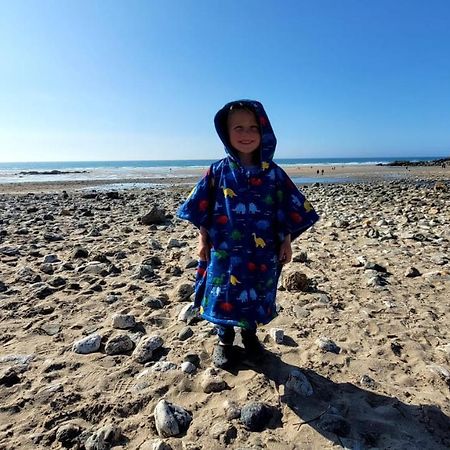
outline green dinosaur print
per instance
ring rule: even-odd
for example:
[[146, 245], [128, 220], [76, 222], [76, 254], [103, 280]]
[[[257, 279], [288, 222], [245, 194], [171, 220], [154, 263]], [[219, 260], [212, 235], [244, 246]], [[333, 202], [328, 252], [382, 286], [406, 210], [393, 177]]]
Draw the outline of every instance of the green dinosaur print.
[[224, 259], [228, 256], [228, 252], [224, 250], [216, 250], [215, 252], [217, 259], [222, 260], [220, 259]]
[[264, 202], [268, 205], [273, 205], [274, 203], [273, 197], [269, 194], [264, 198]]
[[223, 284], [224, 280], [224, 274], [223, 274], [219, 277], [214, 277], [212, 280], [212, 284], [215, 286], [219, 286]]
[[233, 230], [231, 234], [231, 238], [234, 240], [241, 240], [243, 238], [243, 234], [238, 230]]
[[283, 191], [279, 190], [277, 190], [276, 195], [277, 193], [277, 197], [280, 202], [283, 200], [284, 195]]

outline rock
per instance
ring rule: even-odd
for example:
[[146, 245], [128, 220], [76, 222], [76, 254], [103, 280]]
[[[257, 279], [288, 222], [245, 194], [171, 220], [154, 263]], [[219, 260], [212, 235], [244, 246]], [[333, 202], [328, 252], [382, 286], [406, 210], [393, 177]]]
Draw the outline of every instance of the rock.
[[229, 400], [226, 400], [224, 403], [225, 414], [227, 419], [231, 420], [239, 418], [241, 414], [241, 410], [236, 403]]
[[109, 304], [111, 304], [117, 302], [120, 298], [120, 296], [114, 294], [110, 294], [108, 295], [107, 295], [104, 301]]
[[136, 325], [136, 321], [134, 316], [130, 314], [114, 314], [112, 317], [112, 326], [113, 328], [122, 329], [130, 329], [135, 327]]
[[61, 262], [60, 261], [56, 254], [51, 254], [45, 256], [42, 262], [44, 264], [52, 264], [57, 262]]
[[6, 292], [8, 289], [8, 288], [5, 284], [4, 282], [0, 281], [0, 293]]
[[50, 288], [47, 284], [43, 283], [37, 283], [33, 285], [32, 284], [33, 292], [33, 296], [39, 299], [44, 299], [55, 292], [54, 289]]
[[193, 336], [194, 333], [191, 327], [187, 326], [188, 327], [185, 327], [179, 332], [178, 337], [179, 340], [184, 341], [188, 339]]
[[160, 224], [165, 222], [166, 218], [164, 210], [161, 209], [156, 206], [153, 206], [151, 210], [140, 219], [141, 224], [145, 225]]
[[63, 425], [59, 427], [56, 433], [56, 440], [61, 443], [62, 447], [67, 448], [75, 447], [77, 438], [82, 431], [78, 425], [70, 423]]
[[125, 354], [131, 351], [134, 347], [134, 343], [128, 335], [124, 334], [120, 334], [110, 338], [107, 342], [105, 346], [105, 353], [109, 355]]
[[181, 368], [182, 372], [189, 374], [193, 374], [197, 369], [195, 365], [192, 363], [188, 361], [186, 361], [181, 364]]
[[251, 402], [246, 405], [242, 408], [241, 413], [240, 420], [245, 427], [250, 431], [256, 431], [260, 432], [264, 430], [268, 425], [272, 417], [272, 408], [268, 405], [264, 403], [260, 402]]
[[175, 290], [174, 295], [177, 301], [188, 301], [190, 297], [194, 292], [194, 285], [191, 283], [183, 283], [179, 285], [178, 285]]
[[96, 261], [92, 261], [87, 263], [84, 267], [80, 269], [85, 274], [97, 275], [104, 276], [108, 275], [108, 272], [106, 264]]
[[157, 362], [151, 366], [150, 371], [153, 372], [166, 372], [172, 370], [177, 370], [178, 368], [177, 364], [167, 361], [159, 361]]
[[450, 387], [450, 371], [446, 368], [445, 367], [434, 364], [426, 366], [428, 367], [426, 368], [433, 373], [437, 375], [446, 382], [449, 387]]
[[102, 337], [98, 334], [92, 334], [88, 336], [73, 343], [72, 349], [75, 353], [86, 354], [92, 353], [98, 351], [100, 347]]
[[173, 450], [172, 446], [168, 443], [167, 443], [160, 439], [158, 439], [153, 441], [142, 444], [139, 448], [139, 450]]
[[360, 380], [360, 384], [366, 387], [373, 389], [375, 386], [375, 382], [371, 377], [367, 375], [363, 375]]
[[135, 278], [142, 279], [146, 280], [144, 279], [152, 278], [154, 275], [154, 271], [152, 265], [142, 264], [139, 268], [135, 276]]
[[8, 368], [1, 370], [0, 371], [0, 385], [3, 385], [7, 387], [10, 387], [16, 384], [20, 383], [20, 379], [16, 371], [13, 367], [8, 367]]
[[115, 425], [107, 425], [102, 427], [91, 435], [85, 442], [85, 450], [108, 450], [117, 442], [121, 435], [121, 429]]
[[340, 347], [335, 344], [331, 339], [325, 337], [321, 337], [316, 340], [316, 343], [321, 351], [325, 352], [329, 352], [339, 354], [340, 350], [341, 350]]
[[320, 419], [318, 423], [318, 427], [323, 431], [333, 433], [339, 436], [347, 436], [350, 431], [350, 424], [341, 416], [337, 414], [329, 413], [325, 413]]
[[299, 395], [306, 397], [313, 395], [313, 389], [311, 384], [306, 376], [299, 370], [293, 370], [289, 375], [287, 380], [285, 384], [285, 389]]
[[201, 385], [203, 392], [207, 393], [216, 392], [220, 392], [224, 390], [229, 389], [229, 387], [225, 381], [219, 376], [217, 370], [213, 368], [208, 368], [204, 373], [202, 379]]
[[182, 245], [178, 240], [174, 238], [170, 238], [167, 244], [166, 248], [169, 249], [174, 248], [178, 248], [182, 247]]
[[162, 399], [157, 404], [154, 411], [155, 423], [158, 435], [162, 437], [167, 437], [178, 436], [186, 432], [192, 420], [192, 416], [188, 411], [181, 407], [166, 401], [167, 400]]
[[143, 304], [148, 307], [152, 309], [161, 309], [165, 306], [165, 302], [160, 298], [149, 297], [145, 297], [142, 301]]
[[132, 355], [133, 359], [142, 364], [147, 362], [152, 359], [153, 352], [163, 346], [163, 341], [161, 337], [157, 335], [152, 335], [150, 336], [146, 336], [141, 339], [135, 349]]
[[199, 312], [199, 308], [195, 307], [193, 303], [189, 303], [191, 304], [188, 304], [183, 307], [178, 315], [178, 320], [184, 322], [186, 322], [188, 325], [192, 323], [196, 320], [200, 319]]
[[73, 259], [83, 258], [87, 258], [89, 256], [89, 252], [85, 249], [81, 247], [76, 247], [73, 251], [71, 257]]
[[200, 367], [200, 358], [197, 354], [193, 353], [188, 353], [190, 354], [186, 354], [183, 359], [184, 362], [190, 362], [196, 366], [196, 367]]
[[418, 269], [415, 268], [415, 267], [411, 267], [406, 271], [405, 276], [406, 277], [412, 278], [421, 276], [421, 274]]
[[231, 424], [224, 422], [220, 422], [222, 423], [217, 423], [211, 427], [209, 433], [211, 437], [218, 440], [221, 444], [226, 445], [230, 444], [237, 436], [237, 430], [235, 426]]
[[364, 264], [364, 269], [367, 270], [373, 270], [377, 272], [386, 273], [387, 273], [387, 269], [380, 265], [376, 263], [372, 262], [366, 262], [365, 266]]
[[304, 273], [297, 271], [292, 271], [294, 272], [289, 272], [284, 275], [282, 281], [282, 286], [288, 291], [307, 291], [309, 286], [309, 281], [307, 277]]
[[283, 330], [279, 328], [272, 328], [270, 331], [270, 335], [273, 340], [278, 344], [282, 344], [284, 341], [284, 330]]
[[298, 262], [303, 263], [307, 262], [308, 258], [307, 253], [306, 251], [301, 251], [301, 252], [295, 255], [294, 256], [292, 260], [294, 262]]
[[44, 239], [49, 242], [55, 242], [64, 240], [64, 237], [61, 235], [56, 233], [52, 233], [46, 232], [48, 233], [44, 233]]

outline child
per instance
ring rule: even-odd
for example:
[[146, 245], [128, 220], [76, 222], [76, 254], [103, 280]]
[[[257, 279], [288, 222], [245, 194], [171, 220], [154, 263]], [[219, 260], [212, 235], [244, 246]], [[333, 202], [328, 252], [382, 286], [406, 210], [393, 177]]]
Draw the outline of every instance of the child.
[[269, 121], [262, 105], [258, 101], [244, 100], [228, 103], [216, 115], [214, 121], [217, 132], [224, 145], [228, 156], [212, 164], [203, 178], [194, 188], [178, 212], [178, 217], [188, 220], [199, 228], [199, 258], [195, 294], [195, 303], [200, 309], [201, 316], [217, 326], [219, 341], [213, 352], [213, 364], [218, 367], [226, 367], [231, 363], [235, 326], [240, 327], [243, 344], [250, 357], [260, 354], [263, 348], [256, 335], [257, 324], [267, 324], [277, 315], [275, 301], [277, 285], [282, 265], [290, 261], [292, 255], [291, 242], [318, 220], [318, 215], [287, 175], [272, 159], [275, 151], [276, 139]]

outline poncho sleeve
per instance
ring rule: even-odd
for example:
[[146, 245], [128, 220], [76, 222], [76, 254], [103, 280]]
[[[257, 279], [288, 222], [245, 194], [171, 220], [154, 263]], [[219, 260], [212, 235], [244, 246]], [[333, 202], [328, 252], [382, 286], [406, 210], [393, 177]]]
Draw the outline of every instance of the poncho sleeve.
[[291, 242], [315, 223], [319, 220], [319, 216], [309, 202], [299, 190], [294, 183], [282, 169], [278, 166], [277, 189], [277, 225], [279, 238], [281, 242], [287, 234], [291, 234]]
[[207, 171], [204, 176], [191, 191], [188, 197], [182, 205], [178, 208], [177, 216], [182, 219], [187, 220], [198, 228], [203, 227], [208, 230], [211, 225], [211, 221], [214, 181], [212, 166]]

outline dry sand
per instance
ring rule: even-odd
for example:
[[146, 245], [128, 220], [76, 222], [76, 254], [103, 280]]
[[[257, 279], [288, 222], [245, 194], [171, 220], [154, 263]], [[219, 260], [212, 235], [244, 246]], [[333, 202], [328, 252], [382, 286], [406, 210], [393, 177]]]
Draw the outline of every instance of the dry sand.
[[[163, 449], [162, 440], [173, 449], [441, 449], [450, 449], [450, 299], [450, 184], [448, 171], [438, 168], [358, 168], [325, 168], [325, 176], [352, 176], [368, 182], [309, 186], [302, 189], [321, 215], [321, 221], [294, 244], [294, 261], [286, 266], [283, 277], [302, 272], [309, 279], [306, 286], [279, 291], [280, 314], [273, 322], [257, 331], [268, 352], [258, 364], [244, 356], [238, 336], [235, 347], [241, 358], [234, 369], [211, 375], [211, 352], [216, 341], [211, 325], [204, 321], [188, 324], [178, 319], [179, 311], [190, 303], [188, 296], [194, 280], [196, 252], [196, 232], [190, 225], [175, 218], [175, 210], [190, 189], [184, 185], [146, 190], [128, 190], [113, 194], [76, 191], [77, 183], [1, 187], [0, 205], [0, 449], [96, 448]], [[188, 429], [177, 437], [158, 437], [153, 412], [161, 398], [186, 409], [193, 416]], [[262, 431], [248, 431], [238, 416], [240, 409], [250, 402], [263, 402], [274, 408]], [[112, 342], [134, 346], [148, 335], [160, 335], [163, 344], [146, 364], [137, 361], [132, 348], [111, 356]], [[74, 352], [72, 343], [92, 334], [101, 336], [100, 349], [87, 355]], [[166, 219], [162, 225], [142, 225], [138, 219], [156, 205], [165, 211]], [[112, 318], [117, 313], [133, 316], [137, 324], [130, 329], [118, 329]], [[311, 383], [313, 394], [309, 397], [298, 392], [298, 371]], [[182, 371], [182, 363], [188, 359], [198, 365], [192, 375]], [[284, 340], [277, 344], [270, 335], [273, 328], [284, 330]], [[291, 176], [311, 176], [311, 170], [290, 168]]]

